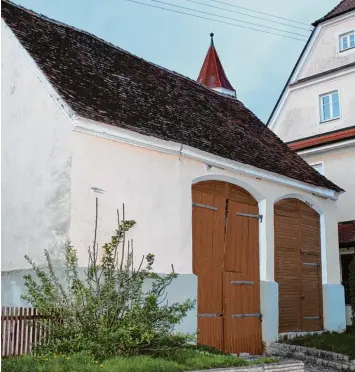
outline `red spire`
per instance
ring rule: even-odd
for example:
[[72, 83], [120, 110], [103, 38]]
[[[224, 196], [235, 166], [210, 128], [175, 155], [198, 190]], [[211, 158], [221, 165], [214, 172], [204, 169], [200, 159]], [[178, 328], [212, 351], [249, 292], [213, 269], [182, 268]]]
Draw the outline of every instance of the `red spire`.
[[227, 78], [214, 45], [213, 38], [214, 34], [211, 32], [211, 44], [208, 51], [199, 75], [197, 81], [201, 83], [210, 88], [214, 89], [223, 93], [229, 94], [235, 96], [235, 90], [232, 86]]

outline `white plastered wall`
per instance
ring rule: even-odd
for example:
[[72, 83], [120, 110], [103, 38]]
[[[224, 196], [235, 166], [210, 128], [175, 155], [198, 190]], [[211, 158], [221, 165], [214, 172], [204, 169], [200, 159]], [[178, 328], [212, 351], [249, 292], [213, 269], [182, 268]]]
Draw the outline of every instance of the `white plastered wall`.
[[[323, 223], [322, 252], [324, 266], [323, 283], [340, 283], [339, 257], [337, 247], [337, 225], [338, 207], [335, 201], [315, 196], [310, 193], [288, 186], [239, 173], [220, 169], [215, 167], [209, 168], [202, 162], [173, 154], [168, 154], [82, 133], [74, 132], [71, 219], [71, 236], [73, 244], [78, 248], [80, 264], [86, 264], [86, 249], [92, 243], [95, 213], [95, 196], [99, 197], [100, 218], [99, 223], [99, 240], [101, 244], [108, 240], [115, 228], [116, 208], [120, 208], [123, 202], [126, 207], [126, 218], [136, 220], [137, 224], [131, 234], [134, 239], [135, 254], [139, 257], [147, 252], [156, 254], [155, 270], [159, 272], [169, 272], [172, 263], [178, 273], [192, 274], [191, 185], [201, 180], [218, 179], [239, 185], [249, 191], [259, 202], [260, 211], [265, 215], [260, 227], [260, 272], [261, 280], [274, 280], [274, 251], [273, 208], [274, 202], [286, 197], [298, 197], [311, 203], [322, 216]], [[93, 188], [104, 190], [99, 194], [94, 192]]]
[[[275, 124], [272, 129], [283, 141], [287, 142], [336, 130], [355, 125], [355, 66], [353, 68], [342, 72], [325, 79], [316, 79], [315, 81], [302, 83], [288, 88], [287, 97]], [[340, 108], [340, 118], [324, 122], [320, 122], [320, 105], [319, 96], [336, 90], [339, 92]]]
[[300, 155], [310, 164], [323, 163], [324, 175], [345, 190], [346, 192], [340, 195], [338, 200], [339, 214], [339, 222], [355, 220], [355, 164], [354, 166], [355, 158], [355, 142], [353, 145], [345, 148], [338, 148], [330, 149], [324, 152], [313, 150], [301, 152]]
[[23, 255], [28, 254], [38, 265], [44, 263], [43, 249], [50, 250], [54, 260], [61, 258], [61, 249], [64, 243], [69, 237], [71, 157], [70, 153], [72, 126], [62, 107], [58, 98], [35, 63], [24, 49], [5, 23], [1, 19], [2, 82], [1, 109], [2, 153], [2, 261], [2, 272], [29, 267]]
[[340, 53], [339, 46], [339, 36], [341, 35], [355, 30], [355, 11], [354, 11], [323, 23], [318, 26], [317, 35], [315, 42], [311, 49], [303, 66], [298, 75], [298, 79], [300, 79], [324, 72], [333, 69], [337, 68], [350, 63], [355, 62], [355, 49], [347, 50]]

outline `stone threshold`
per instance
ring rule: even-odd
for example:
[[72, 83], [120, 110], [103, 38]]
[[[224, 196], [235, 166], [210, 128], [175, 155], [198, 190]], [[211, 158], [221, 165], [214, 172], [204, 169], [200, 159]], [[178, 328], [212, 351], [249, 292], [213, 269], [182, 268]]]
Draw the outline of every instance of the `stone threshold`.
[[300, 360], [310, 364], [333, 368], [342, 371], [346, 370], [351, 371], [355, 371], [355, 360], [349, 360], [349, 356], [341, 354], [317, 349], [308, 347], [278, 343], [272, 343], [267, 346], [267, 355], [289, 358]]
[[268, 364], [258, 365], [254, 365], [238, 367], [218, 368], [209, 369], [192, 371], [190, 372], [305, 372], [304, 362], [300, 361], [286, 361], [284, 362], [272, 363]]

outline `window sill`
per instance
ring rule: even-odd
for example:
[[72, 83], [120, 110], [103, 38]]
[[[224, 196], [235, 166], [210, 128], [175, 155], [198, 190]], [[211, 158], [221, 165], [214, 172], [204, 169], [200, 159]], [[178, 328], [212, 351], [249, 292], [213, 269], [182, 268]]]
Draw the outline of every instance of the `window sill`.
[[348, 51], [351, 50], [355, 49], [355, 45], [354, 47], [350, 47], [346, 49], [340, 50], [339, 49], [339, 53], [343, 53]]
[[318, 122], [320, 123], [318, 124], [324, 124], [330, 122], [335, 121], [340, 119], [340, 115], [339, 117], [326, 120]]

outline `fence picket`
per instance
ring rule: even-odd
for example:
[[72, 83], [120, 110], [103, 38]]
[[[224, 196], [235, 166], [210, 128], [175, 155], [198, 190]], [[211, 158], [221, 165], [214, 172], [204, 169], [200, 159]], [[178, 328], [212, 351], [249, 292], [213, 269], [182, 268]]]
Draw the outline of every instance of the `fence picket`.
[[52, 321], [49, 318], [45, 319], [46, 327], [44, 326], [44, 322], [39, 320], [40, 316], [37, 310], [33, 308], [13, 307], [2, 307], [1, 322], [1, 357], [5, 357], [29, 354], [33, 349], [36, 344], [48, 341], [49, 333], [48, 327]]

